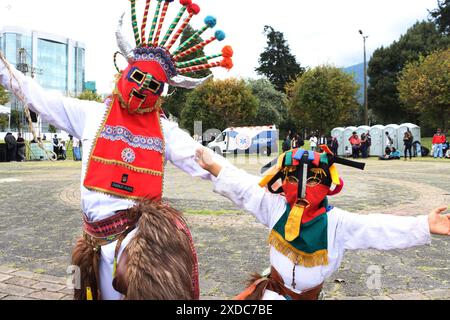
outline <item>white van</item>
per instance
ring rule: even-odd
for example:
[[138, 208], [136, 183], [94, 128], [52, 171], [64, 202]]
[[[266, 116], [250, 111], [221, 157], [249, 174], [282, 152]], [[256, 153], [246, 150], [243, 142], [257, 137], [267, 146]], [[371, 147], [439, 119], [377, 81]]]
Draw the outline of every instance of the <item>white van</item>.
[[208, 147], [217, 153], [221, 154], [230, 153], [261, 154], [269, 156], [273, 153], [278, 153], [278, 146], [279, 134], [276, 125], [271, 126], [245, 127], [228, 128], [212, 142], [208, 144]]

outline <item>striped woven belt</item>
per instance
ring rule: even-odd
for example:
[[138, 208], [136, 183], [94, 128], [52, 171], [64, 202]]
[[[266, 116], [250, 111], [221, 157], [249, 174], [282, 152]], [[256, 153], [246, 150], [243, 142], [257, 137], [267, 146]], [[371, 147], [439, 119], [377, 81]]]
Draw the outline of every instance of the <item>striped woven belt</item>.
[[88, 222], [86, 215], [83, 215], [83, 227], [84, 231], [90, 238], [94, 238], [97, 242], [103, 245], [116, 241], [118, 237], [126, 231], [130, 232], [130, 230], [135, 228], [140, 216], [132, 215], [129, 210], [119, 211], [113, 216], [103, 220], [95, 222]]

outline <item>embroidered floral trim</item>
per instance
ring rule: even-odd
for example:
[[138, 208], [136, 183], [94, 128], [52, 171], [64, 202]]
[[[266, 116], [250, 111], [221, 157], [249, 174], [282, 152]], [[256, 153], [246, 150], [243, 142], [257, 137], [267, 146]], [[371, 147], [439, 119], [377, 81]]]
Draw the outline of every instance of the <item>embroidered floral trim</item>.
[[163, 153], [163, 143], [162, 139], [157, 138], [134, 135], [126, 128], [121, 126], [111, 126], [105, 125], [100, 135], [101, 138], [106, 139], [112, 141], [121, 141], [135, 148], [138, 148], [146, 150], [151, 150]]

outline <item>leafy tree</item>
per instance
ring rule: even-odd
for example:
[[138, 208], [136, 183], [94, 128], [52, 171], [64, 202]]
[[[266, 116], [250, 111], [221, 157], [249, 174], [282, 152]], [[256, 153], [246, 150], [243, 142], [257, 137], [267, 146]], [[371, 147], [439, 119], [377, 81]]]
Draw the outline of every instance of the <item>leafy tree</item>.
[[248, 84], [251, 89], [254, 96], [258, 98], [259, 102], [255, 118], [254, 119], [251, 124], [256, 126], [263, 125], [269, 125], [276, 124], [279, 128], [287, 116], [287, 109], [285, 102], [286, 95], [276, 90], [274, 86], [266, 79], [260, 79], [256, 80], [249, 80]]
[[433, 53], [426, 57], [420, 57], [419, 61], [409, 63], [400, 74], [398, 87], [400, 99], [405, 105], [409, 107], [428, 125], [435, 128], [438, 127], [445, 129], [449, 128], [450, 120], [450, 48]]
[[6, 114], [0, 114], [0, 129], [1, 131], [5, 131], [8, 127], [9, 123], [9, 116]]
[[360, 86], [355, 81], [353, 76], [336, 67], [328, 65], [323, 65], [307, 71], [294, 82], [288, 86], [288, 105], [289, 111], [298, 128], [313, 130], [318, 130], [323, 133], [330, 132], [334, 127], [354, 124], [355, 115], [358, 111], [357, 93]]
[[242, 80], [232, 78], [224, 80], [211, 80], [189, 93], [187, 97], [186, 107], [183, 110], [181, 116], [181, 126], [193, 133], [194, 121], [202, 121], [203, 131], [210, 129], [214, 129], [223, 130], [229, 127], [236, 126], [245, 126], [249, 125], [256, 115], [258, 104], [258, 99], [253, 95], [249, 86]]
[[444, 33], [442, 34], [450, 35], [450, 0], [438, 0], [438, 8], [430, 12], [431, 19], [438, 27], [439, 32]]
[[399, 99], [397, 87], [398, 81], [398, 74], [408, 62], [416, 61], [421, 54], [426, 55], [435, 50], [447, 47], [450, 42], [448, 37], [445, 37], [438, 32], [435, 25], [429, 22], [418, 22], [413, 26], [399, 40], [395, 42], [387, 48], [381, 47], [375, 51], [369, 63], [368, 75], [370, 79], [368, 92], [369, 98], [369, 104], [378, 119], [391, 123], [407, 121], [417, 122], [415, 114], [402, 107]]
[[291, 52], [283, 33], [276, 31], [270, 26], [264, 26], [264, 33], [267, 38], [267, 46], [264, 51], [260, 56], [259, 61], [260, 66], [255, 71], [260, 75], [264, 75], [279, 91], [284, 92], [287, 84], [296, 78], [305, 71], [296, 60], [296, 57]]
[[[163, 106], [165, 110], [177, 118], [180, 118], [181, 113], [186, 103], [187, 95], [191, 90], [180, 88], [172, 88], [172, 91], [169, 96], [164, 99], [164, 104]], [[192, 36], [197, 30], [193, 29], [189, 24], [181, 35], [180, 43], [184, 42]], [[178, 62], [182, 62], [205, 56], [204, 50], [202, 49], [188, 56], [181, 58]], [[198, 72], [185, 74], [186, 76], [194, 78], [202, 78], [212, 74], [211, 70], [203, 70]], [[203, 39], [200, 37], [192, 43], [197, 44], [203, 42]]]
[[0, 105], [4, 105], [9, 102], [9, 95], [5, 89], [1, 86], [0, 87]]
[[78, 99], [83, 100], [94, 101], [99, 102], [103, 102], [103, 98], [98, 94], [90, 90], [84, 90], [78, 97]]

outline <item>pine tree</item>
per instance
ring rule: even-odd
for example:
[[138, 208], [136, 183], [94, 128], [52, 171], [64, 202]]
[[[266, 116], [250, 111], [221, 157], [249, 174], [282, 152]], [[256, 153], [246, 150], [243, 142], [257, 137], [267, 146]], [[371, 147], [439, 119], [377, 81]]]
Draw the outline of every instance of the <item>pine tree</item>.
[[450, 0], [438, 0], [438, 8], [430, 12], [431, 20], [438, 26], [439, 32], [444, 33], [442, 34], [450, 35]]
[[266, 76], [271, 83], [280, 91], [285, 92], [285, 88], [288, 83], [296, 79], [299, 75], [304, 73], [305, 69], [301, 67], [299, 63], [297, 63], [296, 58], [291, 52], [288, 44], [284, 37], [284, 33], [276, 31], [270, 26], [265, 26], [264, 33], [267, 38], [267, 46], [264, 51], [260, 56], [259, 61], [260, 66], [256, 70], [257, 74]]

